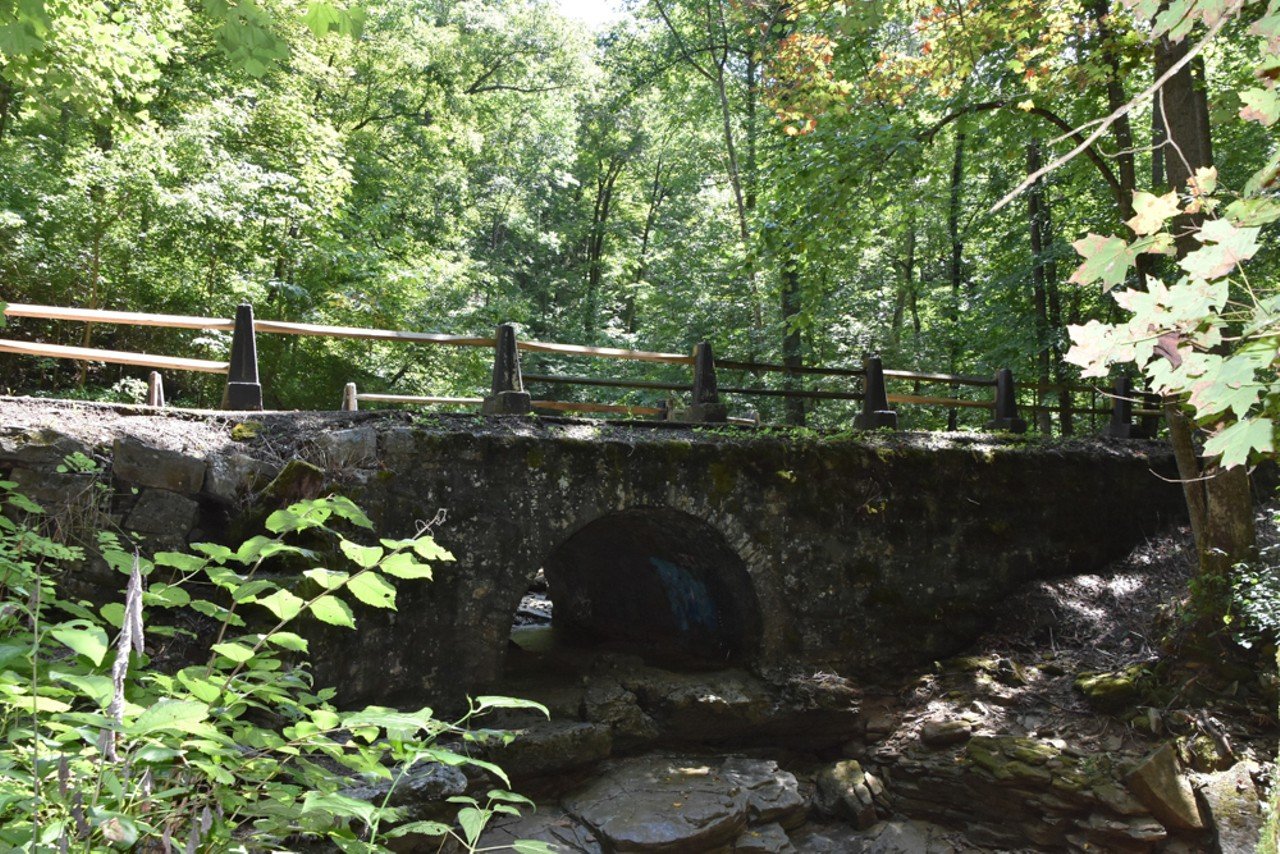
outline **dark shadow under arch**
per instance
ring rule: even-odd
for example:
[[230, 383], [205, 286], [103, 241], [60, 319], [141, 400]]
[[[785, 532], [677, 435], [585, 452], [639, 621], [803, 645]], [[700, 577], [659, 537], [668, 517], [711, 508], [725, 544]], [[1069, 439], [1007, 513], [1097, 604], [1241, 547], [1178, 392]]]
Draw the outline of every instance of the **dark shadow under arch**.
[[714, 527], [688, 514], [668, 509], [638, 508], [608, 514], [580, 528], [551, 553], [543, 565], [554, 606], [554, 624], [565, 636], [643, 655], [646, 659], [710, 664], [749, 663], [760, 642], [761, 620], [755, 592], [744, 562]]

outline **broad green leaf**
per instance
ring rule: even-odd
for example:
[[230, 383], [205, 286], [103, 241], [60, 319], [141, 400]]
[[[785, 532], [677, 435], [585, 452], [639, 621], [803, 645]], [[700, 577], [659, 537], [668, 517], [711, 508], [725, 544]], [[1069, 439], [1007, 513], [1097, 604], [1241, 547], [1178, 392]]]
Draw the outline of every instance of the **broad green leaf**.
[[451, 829], [449, 825], [431, 821], [416, 821], [401, 825], [385, 832], [381, 832], [381, 836], [388, 838], [398, 838], [408, 835], [441, 836], [447, 834]]
[[1227, 206], [1224, 212], [1225, 216], [1240, 227], [1261, 226], [1280, 220], [1280, 200], [1265, 198], [1251, 198], [1249, 199], [1238, 199]]
[[542, 841], [521, 839], [517, 840], [512, 843], [512, 850], [517, 854], [557, 854], [557, 849], [553, 848], [547, 843]]
[[75, 621], [54, 627], [51, 632], [54, 638], [77, 653], [86, 657], [96, 666], [101, 665], [109, 647], [109, 641], [105, 631], [84, 621]]
[[100, 607], [99, 611], [103, 618], [113, 627], [118, 629], [123, 627], [125, 608], [122, 603], [113, 602], [104, 605]]
[[177, 674], [177, 679], [200, 701], [210, 704], [217, 702], [222, 693], [221, 684], [203, 676], [200, 668], [189, 668], [181, 671]]
[[267, 636], [267, 640], [271, 643], [282, 648], [293, 651], [304, 652], [308, 651], [308, 641], [297, 634], [289, 632], [279, 631], [271, 634]]
[[1163, 229], [1167, 220], [1180, 213], [1180, 209], [1177, 191], [1172, 191], [1162, 196], [1158, 196], [1145, 192], [1139, 192], [1134, 195], [1133, 204], [1135, 216], [1126, 222], [1137, 235], [1150, 235]]
[[384, 550], [381, 546], [366, 547], [343, 539], [340, 544], [340, 548], [344, 555], [362, 569], [367, 569], [376, 565], [383, 556]]
[[349, 606], [340, 599], [332, 596], [322, 596], [313, 602], [310, 608], [311, 613], [318, 619], [329, 624], [354, 628], [355, 622], [353, 615]]
[[198, 571], [206, 565], [207, 559], [185, 553], [175, 552], [159, 552], [153, 558], [155, 565], [175, 568], [182, 572], [193, 572]]
[[332, 817], [355, 818], [366, 824], [370, 823], [377, 811], [376, 807], [367, 802], [335, 793], [328, 794], [312, 791], [305, 795], [301, 812], [303, 815], [318, 813]]
[[1274, 425], [1271, 419], [1259, 417], [1239, 421], [1210, 438], [1205, 444], [1204, 452], [1208, 456], [1221, 456], [1221, 464], [1225, 469], [1247, 464], [1251, 453], [1273, 453], [1275, 449], [1274, 438]]
[[170, 608], [187, 606], [192, 601], [188, 592], [180, 586], [158, 583], [150, 585], [143, 597], [144, 604], [148, 606], [156, 606]]
[[1095, 234], [1090, 234], [1072, 245], [1084, 261], [1071, 277], [1070, 282], [1085, 285], [1101, 279], [1106, 289], [1124, 284], [1129, 268], [1133, 266], [1138, 253], [1125, 241], [1118, 237], [1105, 237]]
[[373, 571], [367, 571], [354, 576], [348, 583], [348, 588], [353, 595], [362, 602], [372, 607], [395, 610], [396, 589], [377, 573]]
[[463, 832], [464, 837], [468, 845], [474, 846], [480, 835], [483, 831], [491, 816], [491, 812], [473, 807], [465, 807], [457, 813], [457, 820]]
[[1247, 121], [1256, 121], [1266, 127], [1273, 125], [1280, 117], [1280, 94], [1273, 90], [1259, 88], [1255, 87], [1238, 93], [1244, 105], [1240, 111], [1240, 117]]
[[1205, 245], [1188, 255], [1180, 262], [1180, 266], [1193, 276], [1208, 280], [1216, 279], [1230, 274], [1238, 264], [1253, 257], [1260, 248], [1257, 238], [1261, 228], [1238, 228], [1226, 220], [1211, 220], [1204, 223], [1196, 237]]
[[275, 583], [264, 579], [256, 579], [236, 586], [232, 591], [232, 600], [238, 603], [253, 601], [258, 594], [268, 590], [273, 590], [279, 587]]
[[269, 596], [257, 600], [256, 604], [268, 609], [278, 618], [283, 621], [291, 620], [299, 614], [305, 605], [305, 601], [287, 590], [279, 589]]
[[50, 676], [59, 681], [72, 686], [99, 706], [100, 709], [106, 709], [110, 703], [114, 693], [114, 684], [109, 676], [91, 674], [87, 675], [71, 674], [53, 671]]
[[483, 712], [496, 709], [520, 709], [537, 711], [550, 718], [549, 710], [544, 705], [530, 700], [501, 696], [479, 696], [474, 699], [473, 705], [476, 712]]
[[221, 563], [233, 557], [234, 553], [231, 549], [219, 544], [201, 543], [196, 543], [191, 545], [192, 550], [205, 554], [209, 559], [215, 562]]
[[372, 522], [362, 509], [350, 499], [344, 496], [334, 496], [327, 499], [327, 508], [335, 515], [359, 527], [370, 530], [374, 527]]
[[452, 553], [438, 545], [432, 537], [424, 536], [415, 540], [413, 547], [418, 556], [424, 560], [435, 561], [452, 562], [456, 560]]
[[331, 591], [340, 587], [347, 581], [350, 576], [348, 572], [330, 570], [323, 568], [316, 568], [304, 571], [303, 575], [318, 584], [322, 589]]
[[196, 734], [206, 733], [210, 728], [206, 722], [209, 715], [209, 706], [202, 702], [167, 699], [162, 699], [146, 710], [135, 720], [124, 728], [132, 736], [139, 736], [161, 731], [172, 731]]
[[381, 572], [398, 578], [409, 579], [431, 579], [433, 574], [430, 566], [419, 561], [412, 552], [400, 552], [391, 555], [384, 559], [378, 568]]
[[238, 642], [216, 644], [211, 646], [211, 650], [237, 663], [242, 663], [249, 660], [253, 656], [253, 652], [251, 648]]
[[493, 801], [531, 807], [535, 806], [534, 802], [526, 797], [521, 795], [503, 790], [494, 789], [487, 792], [486, 798]]

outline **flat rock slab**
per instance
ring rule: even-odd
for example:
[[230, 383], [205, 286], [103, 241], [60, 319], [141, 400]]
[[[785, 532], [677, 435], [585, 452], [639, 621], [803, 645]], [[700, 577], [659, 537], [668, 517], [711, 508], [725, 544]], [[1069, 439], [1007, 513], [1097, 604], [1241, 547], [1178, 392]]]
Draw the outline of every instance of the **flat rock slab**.
[[791, 774], [779, 771], [774, 763], [733, 757], [726, 759], [657, 754], [611, 763], [600, 777], [563, 799], [564, 809], [591, 827], [607, 849], [619, 852], [702, 852], [731, 844], [743, 831], [754, 816], [765, 819], [764, 824], [774, 824], [779, 816], [794, 820], [797, 785]]
[[129, 483], [180, 493], [197, 494], [203, 486], [207, 465], [206, 460], [179, 451], [149, 446], [129, 437], [116, 439], [113, 448], [113, 472], [116, 477]]
[[924, 821], [896, 820], [881, 822], [869, 829], [860, 831], [848, 825], [808, 825], [792, 835], [791, 840], [798, 854], [977, 854], [990, 850], [970, 844], [958, 833]]
[[478, 841], [478, 848], [482, 850], [495, 848], [506, 850], [520, 840], [533, 840], [547, 843], [556, 851], [568, 854], [604, 854], [604, 850], [591, 830], [572, 816], [555, 807], [539, 806], [535, 812], [525, 806], [520, 817], [496, 816], [488, 825]]

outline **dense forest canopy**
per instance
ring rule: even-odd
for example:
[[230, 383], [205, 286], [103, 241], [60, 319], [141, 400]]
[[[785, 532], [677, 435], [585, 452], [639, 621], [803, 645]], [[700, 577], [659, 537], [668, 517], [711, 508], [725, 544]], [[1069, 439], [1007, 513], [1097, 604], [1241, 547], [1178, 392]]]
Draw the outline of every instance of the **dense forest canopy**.
[[[1094, 121], [1145, 90], [1199, 34], [1164, 50], [1134, 5], [1106, 0], [933, 2], [796, 0], [631, 0], [608, 30], [593, 33], [549, 0], [375, 0], [349, 5], [293, 0], [3, 1], [0, 8], [0, 298], [8, 301], [223, 316], [247, 300], [261, 317], [456, 333], [485, 333], [504, 320], [541, 339], [682, 351], [708, 339], [719, 354], [793, 364], [857, 364], [864, 352], [881, 352], [887, 366], [987, 375], [1000, 366], [1042, 383], [1079, 377], [1062, 359], [1069, 325], [1121, 316], [1100, 287], [1068, 283], [1079, 260], [1071, 244], [1088, 234], [1128, 236], [1137, 192], [1163, 193], [1186, 177], [1163, 140], [1185, 110], [1201, 109], [1221, 185], [1239, 188], [1269, 155], [1271, 137], [1246, 104], [1257, 56], [1248, 14], [1226, 21], [1219, 36], [1189, 65], [1197, 104], [1139, 105], [1083, 152], [995, 212], [991, 207], [1044, 164], [1077, 145]], [[473, 393], [486, 382], [486, 354], [298, 339], [261, 342], [268, 406], [333, 407], [348, 381], [372, 391]], [[223, 358], [226, 336], [25, 321], [7, 334], [77, 344]], [[5, 387], [13, 392], [101, 390], [139, 371], [6, 357]], [[205, 379], [168, 377], [177, 402], [215, 404], [219, 389]], [[1256, 280], [1274, 279], [1275, 253], [1258, 253]], [[1152, 257], [1128, 276], [1149, 275], [1169, 260]], [[848, 414], [823, 408], [807, 414], [821, 424]]]

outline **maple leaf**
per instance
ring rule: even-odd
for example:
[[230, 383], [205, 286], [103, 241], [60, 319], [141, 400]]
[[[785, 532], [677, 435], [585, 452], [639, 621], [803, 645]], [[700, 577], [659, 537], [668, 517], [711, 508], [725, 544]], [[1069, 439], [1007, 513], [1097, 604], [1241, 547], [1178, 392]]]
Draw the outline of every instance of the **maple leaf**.
[[1177, 192], [1173, 191], [1161, 196], [1145, 192], [1136, 193], [1133, 200], [1135, 215], [1125, 223], [1138, 235], [1149, 235], [1162, 230], [1167, 220], [1180, 212]]
[[1207, 280], [1220, 278], [1230, 274], [1238, 264], [1253, 257], [1260, 248], [1257, 238], [1261, 228], [1237, 228], [1226, 220], [1210, 220], [1202, 226], [1196, 238], [1206, 245], [1188, 255], [1180, 262], [1180, 266], [1194, 277]]
[[1241, 119], [1248, 121], [1256, 121], [1268, 128], [1280, 119], [1280, 94], [1274, 91], [1258, 88], [1252, 88], [1240, 93], [1240, 98], [1244, 104], [1239, 113]]
[[1188, 185], [1196, 195], [1212, 195], [1217, 188], [1218, 174], [1216, 167], [1197, 167], [1194, 175], [1188, 181]]
[[1066, 361], [1084, 368], [1082, 377], [1106, 377], [1115, 347], [1115, 327], [1103, 324], [1095, 319], [1084, 325], [1074, 325], [1067, 327], [1073, 347], [1063, 356]]
[[1207, 456], [1221, 456], [1221, 464], [1225, 469], [1247, 464], [1250, 453], [1254, 451], [1270, 454], [1274, 452], [1274, 425], [1271, 419], [1261, 417], [1242, 420], [1219, 432], [1205, 443], [1204, 451]]
[[1084, 238], [1073, 243], [1073, 248], [1086, 260], [1071, 276], [1070, 282], [1083, 285], [1099, 280], [1103, 282], [1105, 291], [1123, 283], [1129, 268], [1133, 264], [1137, 254], [1122, 237], [1105, 237], [1091, 233]]

